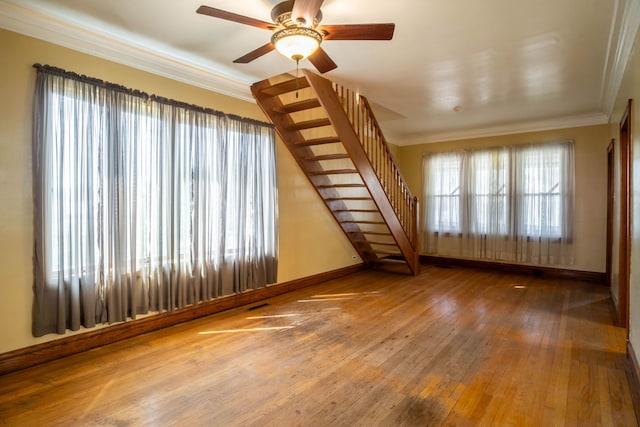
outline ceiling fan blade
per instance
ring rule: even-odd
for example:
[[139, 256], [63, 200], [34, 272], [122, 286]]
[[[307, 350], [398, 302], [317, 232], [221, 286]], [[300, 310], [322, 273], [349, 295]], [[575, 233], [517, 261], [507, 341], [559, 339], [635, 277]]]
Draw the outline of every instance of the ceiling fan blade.
[[277, 27], [272, 23], [266, 22], [230, 12], [202, 5], [197, 9], [197, 13], [234, 22], [240, 23], [268, 30], [271, 30]]
[[235, 63], [248, 63], [274, 50], [275, 46], [270, 42], [240, 57], [233, 61]]
[[324, 0], [295, 0], [292, 11], [292, 20], [297, 23], [299, 18], [305, 19], [303, 24], [308, 26], [312, 24], [319, 11], [322, 4]]
[[378, 24], [361, 24], [339, 25], [326, 25], [321, 27], [320, 30], [326, 33], [324, 40], [391, 40], [394, 34], [395, 24], [391, 23], [382, 23]]
[[334, 69], [338, 66], [320, 46], [313, 54], [308, 57], [309, 61], [313, 64], [320, 73], [325, 73]]

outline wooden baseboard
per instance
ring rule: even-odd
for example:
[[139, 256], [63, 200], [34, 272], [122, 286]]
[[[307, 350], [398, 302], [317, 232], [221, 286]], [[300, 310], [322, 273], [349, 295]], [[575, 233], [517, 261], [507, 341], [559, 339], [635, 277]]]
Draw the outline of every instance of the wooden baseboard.
[[480, 260], [458, 258], [454, 258], [426, 255], [420, 255], [420, 259], [421, 263], [434, 265], [451, 267], [455, 266], [460, 267], [489, 269], [514, 273], [526, 274], [540, 277], [584, 281], [606, 285], [606, 273], [592, 272], [587, 271], [563, 269], [547, 267], [505, 263]]
[[343, 268], [242, 293], [223, 297], [200, 304], [131, 321], [121, 323], [101, 329], [66, 337], [0, 354], [0, 375], [16, 371], [109, 344], [128, 338], [234, 308], [260, 301], [299, 289], [349, 275], [364, 269], [363, 263]]
[[634, 410], [636, 415], [636, 419], [640, 422], [640, 367], [636, 353], [629, 340], [627, 343], [626, 372], [632, 398]]

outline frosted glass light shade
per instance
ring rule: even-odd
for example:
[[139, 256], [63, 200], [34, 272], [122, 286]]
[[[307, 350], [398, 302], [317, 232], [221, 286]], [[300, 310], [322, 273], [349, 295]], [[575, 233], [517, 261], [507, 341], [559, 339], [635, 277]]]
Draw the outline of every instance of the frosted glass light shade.
[[291, 27], [285, 28], [274, 33], [271, 40], [278, 52], [290, 59], [297, 61], [303, 60], [313, 53], [319, 46], [323, 36], [317, 31], [310, 28], [302, 27]]

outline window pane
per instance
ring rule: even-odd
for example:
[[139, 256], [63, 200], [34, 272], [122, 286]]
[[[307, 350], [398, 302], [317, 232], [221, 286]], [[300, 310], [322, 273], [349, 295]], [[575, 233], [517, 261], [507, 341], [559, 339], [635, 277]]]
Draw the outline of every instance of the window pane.
[[509, 230], [509, 152], [505, 149], [493, 149], [469, 153], [469, 231], [474, 234], [489, 235], [506, 235]]
[[461, 212], [460, 208], [462, 160], [460, 153], [443, 153], [433, 155], [428, 158], [427, 195], [427, 220], [426, 227], [428, 231], [451, 232], [461, 232]]
[[532, 237], [544, 237], [559, 238], [563, 235], [562, 225], [563, 211], [561, 190], [562, 186], [561, 178], [564, 174], [562, 146], [531, 146], [519, 152], [521, 188], [521, 203], [519, 211], [521, 216], [520, 229], [526, 235]]

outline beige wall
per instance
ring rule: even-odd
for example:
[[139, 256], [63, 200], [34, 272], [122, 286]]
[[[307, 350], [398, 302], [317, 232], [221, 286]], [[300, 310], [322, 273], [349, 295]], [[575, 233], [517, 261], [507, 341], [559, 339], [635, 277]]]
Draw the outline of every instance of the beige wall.
[[422, 157], [424, 153], [466, 148], [499, 146], [515, 144], [545, 142], [570, 139], [575, 141], [576, 194], [575, 233], [575, 265], [558, 267], [585, 271], [604, 272], [606, 268], [606, 172], [607, 148], [611, 138], [609, 125], [585, 127], [472, 139], [398, 147], [396, 156], [401, 170], [413, 193], [422, 200]]
[[[640, 101], [640, 53], [637, 48], [640, 44], [640, 32], [636, 37], [634, 50], [626, 71], [616, 102], [612, 118], [613, 123], [619, 123], [628, 99], [633, 99], [631, 130], [632, 144], [631, 205], [631, 224], [632, 232], [630, 237], [631, 251], [631, 265], [629, 303], [629, 341], [636, 354], [640, 356], [640, 117], [638, 105]], [[617, 140], [619, 135], [615, 128], [612, 133]], [[619, 185], [615, 196], [619, 197]], [[617, 176], [619, 180], [619, 170]]]
[[[48, 64], [151, 93], [243, 116], [267, 121], [265, 117], [256, 105], [90, 56], [0, 29], [0, 45], [2, 49], [2, 66], [0, 72], [0, 236], [0, 353], [61, 337], [55, 334], [35, 339], [31, 335], [32, 269], [33, 232], [32, 223], [31, 133], [33, 92], [35, 77], [34, 63]], [[360, 262], [359, 258], [351, 259], [355, 252], [284, 146], [278, 141], [277, 152], [279, 195], [279, 242], [280, 260], [278, 281], [282, 282], [344, 267]]]
[[399, 147], [396, 145], [390, 143], [388, 144], [389, 150], [394, 158], [394, 159], [397, 158], [398, 152]]

